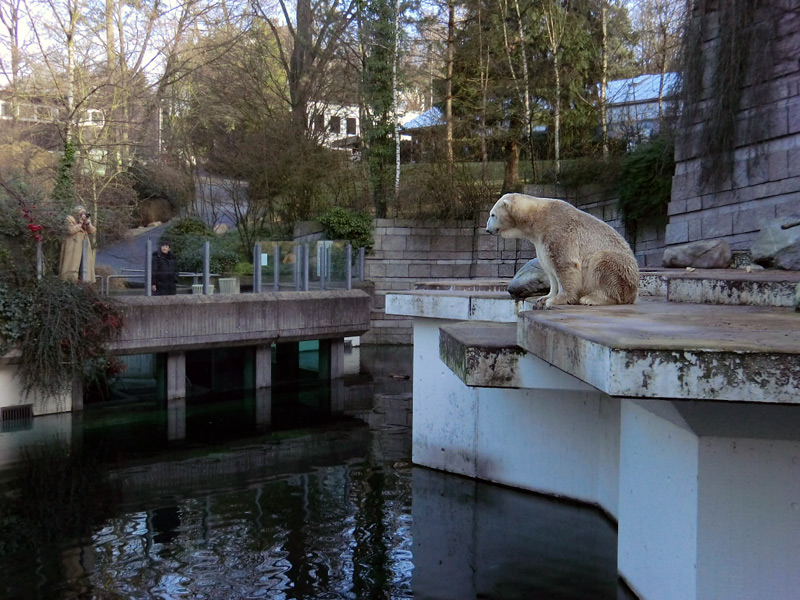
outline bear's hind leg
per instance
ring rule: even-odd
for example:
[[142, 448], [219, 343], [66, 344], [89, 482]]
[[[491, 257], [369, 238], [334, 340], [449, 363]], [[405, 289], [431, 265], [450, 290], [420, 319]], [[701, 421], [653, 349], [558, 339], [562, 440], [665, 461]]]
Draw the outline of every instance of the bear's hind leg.
[[633, 258], [611, 252], [597, 252], [590, 261], [586, 281], [587, 285], [586, 289], [587, 293], [580, 299], [580, 304], [596, 305], [632, 304], [637, 300], [639, 278], [638, 269]]
[[582, 275], [579, 263], [574, 261], [563, 260], [557, 267], [558, 289], [558, 293], [553, 296], [546, 299], [545, 306], [549, 308], [556, 305], [573, 304], [577, 304], [579, 299], [579, 293], [582, 287]]

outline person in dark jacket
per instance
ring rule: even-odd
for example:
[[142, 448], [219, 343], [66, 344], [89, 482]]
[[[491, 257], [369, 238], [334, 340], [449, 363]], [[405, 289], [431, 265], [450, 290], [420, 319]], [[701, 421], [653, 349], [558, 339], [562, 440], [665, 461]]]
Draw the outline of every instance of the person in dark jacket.
[[160, 250], [155, 251], [152, 256], [152, 273], [151, 288], [153, 295], [175, 295], [178, 278], [177, 259], [170, 249], [170, 241], [166, 239], [160, 239]]

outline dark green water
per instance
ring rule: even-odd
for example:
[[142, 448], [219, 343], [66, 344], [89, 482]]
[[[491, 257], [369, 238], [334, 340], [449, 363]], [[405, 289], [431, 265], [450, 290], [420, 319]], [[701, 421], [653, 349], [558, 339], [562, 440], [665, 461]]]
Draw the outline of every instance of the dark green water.
[[0, 598], [41, 599], [231, 599], [258, 598], [293, 599], [618, 599], [615, 526], [595, 510], [431, 471], [411, 464], [411, 382], [397, 376], [410, 374], [411, 348], [361, 348], [360, 365], [341, 385], [275, 390], [265, 395], [232, 394], [211, 399], [193, 399], [180, 411], [145, 402], [90, 407], [81, 415], [38, 417], [32, 430], [0, 432], [0, 573]]

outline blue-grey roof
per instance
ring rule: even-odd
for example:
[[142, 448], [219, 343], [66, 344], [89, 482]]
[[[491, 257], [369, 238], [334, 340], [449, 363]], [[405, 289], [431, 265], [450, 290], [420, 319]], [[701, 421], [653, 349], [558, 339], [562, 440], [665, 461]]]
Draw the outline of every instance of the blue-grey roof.
[[[661, 76], [657, 74], [647, 74], [632, 78], [611, 81], [607, 83], [606, 96], [609, 104], [617, 104], [636, 103], [653, 101], [658, 99]], [[663, 87], [663, 96], [668, 97], [675, 89], [678, 82], [678, 73], [665, 73]]]
[[410, 130], [421, 129], [445, 124], [441, 110], [435, 107], [433, 107], [414, 119], [402, 126], [402, 129], [407, 131]]

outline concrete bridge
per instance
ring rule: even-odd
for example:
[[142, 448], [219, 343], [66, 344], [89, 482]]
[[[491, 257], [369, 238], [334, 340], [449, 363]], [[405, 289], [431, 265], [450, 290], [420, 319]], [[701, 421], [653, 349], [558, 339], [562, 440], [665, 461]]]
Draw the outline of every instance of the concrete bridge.
[[[370, 296], [361, 290], [331, 290], [327, 291], [281, 292], [255, 294], [183, 295], [160, 297], [120, 297], [125, 323], [118, 339], [110, 343], [110, 350], [117, 355], [148, 354], [155, 353], [161, 356], [163, 387], [160, 392], [168, 401], [186, 396], [186, 351], [232, 347], [249, 347], [253, 348], [250, 383], [255, 389], [271, 387], [272, 383], [272, 345], [277, 344], [278, 356], [283, 368], [297, 369], [298, 343], [305, 340], [320, 340], [320, 376], [334, 379], [341, 376], [343, 361], [345, 337], [363, 335], [370, 327]], [[12, 354], [0, 360], [0, 406], [20, 404], [23, 400], [13, 378], [15, 358]], [[82, 390], [76, 384], [69, 397], [56, 402], [34, 399], [33, 414], [82, 409]]]

